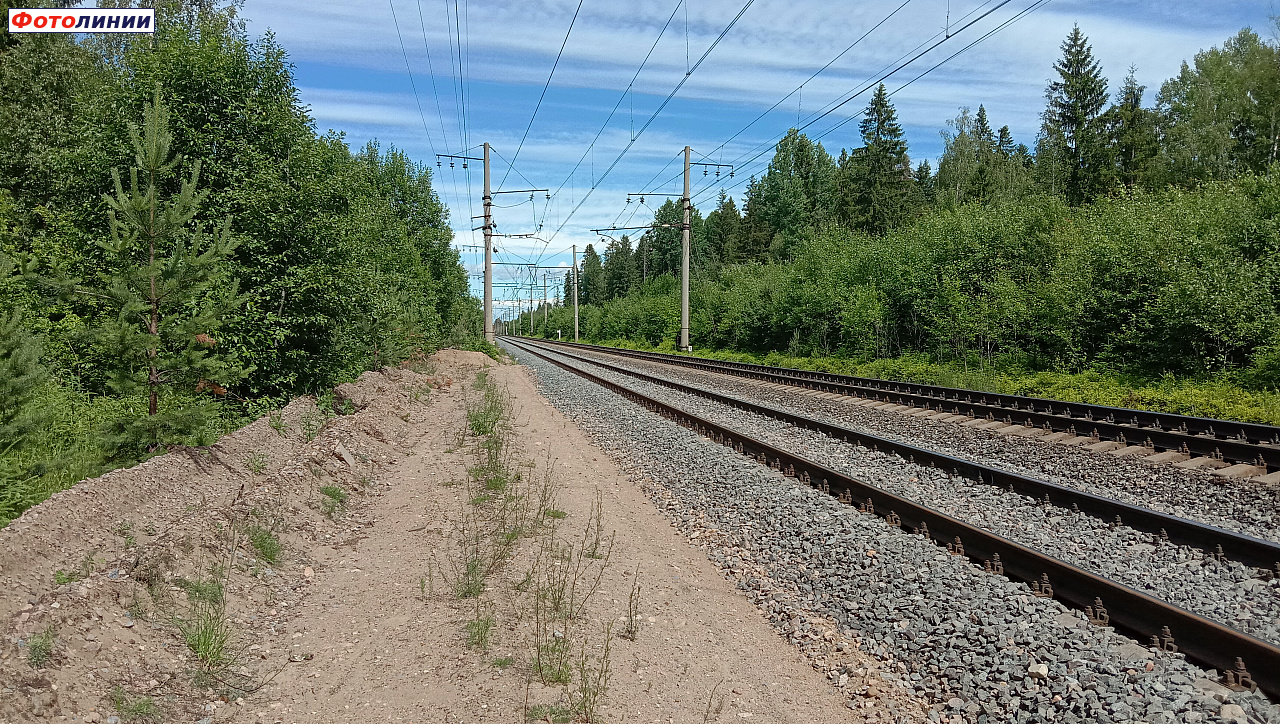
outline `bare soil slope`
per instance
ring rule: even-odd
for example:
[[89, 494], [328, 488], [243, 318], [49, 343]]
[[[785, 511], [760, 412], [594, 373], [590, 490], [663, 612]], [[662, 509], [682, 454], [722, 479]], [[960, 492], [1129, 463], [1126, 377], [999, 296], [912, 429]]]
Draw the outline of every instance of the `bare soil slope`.
[[[876, 709], [851, 709], [825, 672], [846, 666], [875, 667], [836, 632], [814, 621], [803, 651], [780, 636], [699, 549], [709, 542], [685, 539], [612, 461], [538, 394], [525, 369], [448, 349], [434, 356], [426, 373], [384, 369], [339, 390], [359, 411], [325, 418], [306, 398], [292, 403], [281, 418], [258, 420], [207, 451], [178, 451], [80, 485], [34, 508], [0, 534], [0, 621], [8, 628], [0, 645], [0, 722], [56, 720], [222, 722], [507, 722], [583, 720], [584, 679], [608, 685], [594, 709], [597, 720], [615, 722], [817, 722], [862, 721]], [[526, 502], [536, 512], [473, 597], [459, 598], [459, 555], [477, 511], [495, 504], [473, 498], [475, 473], [487, 438], [467, 433], [467, 414], [486, 394], [471, 383], [482, 369], [509, 405], [511, 455]], [[560, 575], [576, 608], [570, 618], [548, 614], [545, 592]], [[49, 644], [47, 662], [31, 665], [43, 641]], [[259, 545], [273, 537], [283, 544], [278, 552]], [[621, 636], [635, 623], [634, 641]]]

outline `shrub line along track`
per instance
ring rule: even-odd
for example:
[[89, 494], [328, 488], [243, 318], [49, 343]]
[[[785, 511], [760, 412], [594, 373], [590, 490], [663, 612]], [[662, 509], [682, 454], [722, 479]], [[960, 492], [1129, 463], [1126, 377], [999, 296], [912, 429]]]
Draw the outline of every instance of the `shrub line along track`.
[[1183, 453], [1193, 456], [1280, 470], [1280, 426], [1222, 420], [1038, 398], [850, 376], [839, 374], [716, 360], [550, 340], [551, 344], [579, 348], [816, 390], [900, 404], [938, 412], [947, 412], [1062, 432]]
[[[1095, 598], [1103, 601], [1110, 618], [1101, 620], [1143, 641], [1153, 641], [1163, 649], [1166, 635], [1172, 634], [1177, 650], [1198, 663], [1225, 672], [1235, 672], [1238, 659], [1251, 669], [1251, 681], [1273, 697], [1280, 697], [1280, 648], [1268, 643], [985, 530], [860, 481], [822, 465], [654, 399], [547, 354], [547, 350], [529, 340], [504, 337], [504, 341], [612, 391], [710, 439], [849, 503], [860, 500], [859, 510], [885, 517], [889, 523], [942, 542], [953, 540], [948, 550], [965, 556], [991, 570], [1039, 586], [1046, 577], [1053, 587], [1048, 594], [1078, 609], [1095, 606]], [[841, 438], [852, 431], [810, 419], [579, 357], [582, 361], [792, 423]], [[1148, 513], [1275, 548], [1275, 544], [1150, 511]], [[930, 456], [956, 462], [956, 469], [987, 469], [973, 463], [914, 448]], [[559, 349], [554, 354], [574, 358]], [[1088, 496], [1095, 501], [1106, 501], [1098, 496]], [[1023, 477], [1024, 481], [1050, 484]]]

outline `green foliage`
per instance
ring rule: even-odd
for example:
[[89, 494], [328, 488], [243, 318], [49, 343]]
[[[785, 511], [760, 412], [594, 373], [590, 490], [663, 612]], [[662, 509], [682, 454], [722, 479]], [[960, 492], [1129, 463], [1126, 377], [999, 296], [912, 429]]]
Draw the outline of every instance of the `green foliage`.
[[1196, 54], [1191, 65], [1184, 63], [1178, 75], [1163, 84], [1156, 100], [1163, 139], [1158, 180], [1163, 183], [1191, 184], [1234, 177], [1248, 172], [1261, 173], [1280, 158], [1280, 46], [1265, 42], [1247, 27], [1222, 45]]
[[[881, 358], [926, 359], [961, 371], [1010, 374], [999, 386], [1069, 398], [1092, 395], [1092, 401], [1254, 419], [1275, 419], [1274, 396], [1246, 393], [1238, 387], [1275, 388], [1280, 360], [1280, 266], [1280, 175], [1270, 174], [1188, 191], [1136, 192], [1072, 210], [1061, 197], [1031, 197], [1021, 202], [933, 211], [913, 224], [876, 237], [834, 228], [804, 236], [791, 263], [725, 266], [717, 280], [695, 279], [691, 293], [693, 343], [699, 349], [743, 351], [769, 362], [769, 354], [827, 359], [842, 371]], [[678, 293], [673, 284], [654, 283], [627, 297], [583, 309], [585, 337], [596, 340], [627, 340], [652, 347], [671, 346], [678, 325]], [[1075, 378], [1072, 374], [1110, 369], [1099, 378]], [[1080, 382], [1047, 382], [1041, 372]]]
[[[47, 371], [40, 362], [41, 350], [37, 341], [20, 324], [20, 320], [15, 311], [0, 312], [0, 456], [18, 446], [41, 421], [42, 416], [37, 408], [39, 393], [47, 378]], [[5, 259], [0, 256], [0, 278], [6, 276]]]
[[[206, 444], [290, 397], [352, 380], [364, 371], [430, 352], [442, 344], [474, 344], [480, 314], [451, 241], [446, 210], [433, 191], [431, 173], [399, 151], [372, 143], [355, 151], [337, 134], [319, 135], [299, 99], [288, 58], [271, 36], [250, 39], [234, 5], [161, 5], [155, 37], [4, 36], [0, 62], [0, 258], [19, 260], [28, 281], [0, 274], [0, 306], [8, 322], [17, 314], [20, 349], [40, 348], [49, 379], [29, 386], [30, 403], [4, 394], [0, 405], [22, 402], [23, 414], [47, 412], [43, 425], [27, 425], [26, 441], [4, 453], [13, 435], [0, 442], [0, 525], [55, 491], [114, 465], [131, 464], [162, 444]], [[50, 288], [31, 284], [33, 270], [66, 292], [48, 300]], [[148, 118], [132, 141], [129, 121]], [[142, 167], [121, 177], [117, 185], [112, 168]], [[153, 301], [149, 282], [157, 269], [158, 293]]]

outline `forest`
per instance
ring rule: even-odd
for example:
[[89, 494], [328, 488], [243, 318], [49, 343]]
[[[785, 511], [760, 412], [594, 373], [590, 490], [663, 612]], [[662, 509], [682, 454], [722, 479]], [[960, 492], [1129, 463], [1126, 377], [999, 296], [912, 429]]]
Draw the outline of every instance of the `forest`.
[[444, 344], [476, 347], [481, 315], [452, 242], [447, 211], [433, 191], [429, 169], [375, 142], [353, 150], [338, 133], [320, 134], [299, 99], [286, 53], [271, 37], [249, 38], [235, 4], [219, 9], [177, 2], [158, 3], [156, 35], [0, 35], [0, 527], [34, 503], [81, 479], [184, 445], [202, 446], [299, 394], [331, 395], [333, 387], [368, 370], [416, 358]]
[[[912, 162], [895, 109], [881, 85], [859, 119], [862, 146], [833, 154], [794, 129], [779, 142], [767, 170], [750, 181], [739, 204], [722, 192], [710, 212], [693, 211], [690, 339], [697, 352], [792, 364], [1185, 412], [1280, 421], [1280, 196], [1280, 46], [1248, 29], [1197, 55], [1150, 96], [1131, 71], [1115, 91], [1079, 27], [1066, 36], [1046, 90], [1041, 129], [1030, 145], [1019, 142], [982, 107], [962, 109], [943, 129], [944, 150], [936, 167]], [[670, 349], [678, 333], [680, 230], [654, 227], [637, 237], [609, 239], [603, 249], [588, 246], [580, 265], [580, 327], [585, 339]], [[562, 297], [544, 326], [542, 309], [533, 314], [534, 334], [551, 337], [573, 329], [571, 281], [566, 273]], [[679, 223], [680, 205], [670, 200], [656, 211], [654, 224]]]

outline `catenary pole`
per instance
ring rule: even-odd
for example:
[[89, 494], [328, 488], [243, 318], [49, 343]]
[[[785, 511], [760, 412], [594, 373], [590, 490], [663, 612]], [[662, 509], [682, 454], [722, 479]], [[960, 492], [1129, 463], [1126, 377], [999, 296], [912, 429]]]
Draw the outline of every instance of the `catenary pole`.
[[578, 275], [576, 261], [576, 245], [572, 245], [572, 265], [574, 300], [574, 338], [575, 342], [579, 342], [579, 313], [578, 304], [579, 300], [578, 279]]
[[684, 147], [684, 187], [683, 200], [682, 250], [681, 305], [681, 317], [680, 348], [687, 351], [691, 350], [689, 339], [690, 313], [689, 308], [689, 287], [691, 244], [691, 211], [690, 188], [690, 163], [691, 147]]
[[543, 299], [544, 313], [544, 334], [546, 334], [549, 326], [549, 308], [547, 290], [547, 273], [543, 272], [543, 289], [544, 295]]
[[493, 343], [495, 339], [493, 320], [492, 261], [492, 255], [493, 247], [491, 239], [492, 233], [491, 198], [490, 145], [486, 141], [483, 146], [483, 211], [484, 217], [483, 236], [485, 247], [484, 287], [484, 337], [487, 342]]

